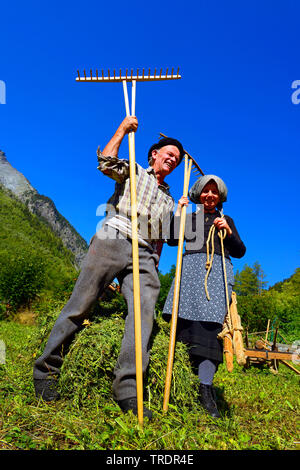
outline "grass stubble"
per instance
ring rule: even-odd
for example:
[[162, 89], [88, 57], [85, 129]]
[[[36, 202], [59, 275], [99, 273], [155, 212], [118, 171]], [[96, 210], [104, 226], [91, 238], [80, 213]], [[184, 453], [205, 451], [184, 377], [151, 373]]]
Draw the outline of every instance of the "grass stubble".
[[0, 364], [0, 449], [11, 450], [188, 450], [292, 450], [299, 448], [299, 377], [282, 365], [275, 376], [267, 367], [244, 369], [235, 364], [234, 371], [229, 374], [223, 364], [219, 367], [214, 381], [219, 409], [224, 419], [218, 420], [209, 417], [202, 409], [197, 399], [198, 387], [197, 378], [189, 362], [186, 346], [178, 342], [176, 346], [168, 413], [163, 413], [162, 406], [169, 337], [169, 326], [158, 316], [155, 324], [151, 347], [151, 356], [149, 369], [144, 381], [144, 403], [153, 410], [154, 418], [150, 423], [146, 418], [142, 430], [139, 426], [136, 418], [132, 413], [122, 414], [112, 395], [113, 369], [118, 355], [125, 321], [120, 316], [102, 317], [86, 322], [83, 328], [77, 335], [65, 359], [59, 383], [61, 399], [53, 404], [35, 399], [32, 378], [32, 368], [34, 360], [42, 351], [59, 310], [56, 309], [35, 324], [21, 324], [14, 321], [0, 321], [0, 339], [5, 342], [6, 350], [5, 364]]

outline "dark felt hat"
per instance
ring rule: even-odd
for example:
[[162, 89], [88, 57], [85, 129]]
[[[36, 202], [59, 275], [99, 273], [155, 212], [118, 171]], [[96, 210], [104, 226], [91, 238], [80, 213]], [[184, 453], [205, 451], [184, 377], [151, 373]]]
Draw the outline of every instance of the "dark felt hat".
[[180, 157], [177, 165], [179, 165], [180, 164], [185, 153], [182, 144], [176, 139], [169, 137], [165, 137], [161, 139], [156, 143], [152, 145], [148, 152], [148, 162], [150, 162], [153, 150], [157, 150], [165, 146], [170, 145], [176, 146], [179, 149], [180, 153]]

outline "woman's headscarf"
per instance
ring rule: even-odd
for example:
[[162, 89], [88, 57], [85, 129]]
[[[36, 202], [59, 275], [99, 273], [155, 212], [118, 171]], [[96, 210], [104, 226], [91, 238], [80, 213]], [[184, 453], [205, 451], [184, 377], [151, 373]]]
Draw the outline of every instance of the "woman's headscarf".
[[211, 181], [215, 182], [217, 186], [219, 192], [220, 202], [221, 203], [219, 207], [221, 208], [224, 201], [226, 203], [228, 190], [226, 185], [222, 179], [215, 175], [205, 175], [200, 177], [199, 177], [189, 191], [189, 197], [192, 202], [199, 204], [200, 202], [200, 195], [204, 187]]

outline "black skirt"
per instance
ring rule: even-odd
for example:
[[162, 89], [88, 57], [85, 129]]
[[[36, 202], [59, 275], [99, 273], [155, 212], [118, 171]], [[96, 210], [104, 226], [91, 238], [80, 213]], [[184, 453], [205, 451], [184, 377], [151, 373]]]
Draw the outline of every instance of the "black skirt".
[[[223, 363], [223, 341], [217, 338], [217, 336], [222, 330], [222, 325], [218, 323], [186, 320], [178, 317], [177, 325], [176, 339], [184, 343], [188, 346], [190, 356], [195, 362], [199, 357], [212, 360], [218, 363]], [[168, 315], [164, 315], [165, 320]]]

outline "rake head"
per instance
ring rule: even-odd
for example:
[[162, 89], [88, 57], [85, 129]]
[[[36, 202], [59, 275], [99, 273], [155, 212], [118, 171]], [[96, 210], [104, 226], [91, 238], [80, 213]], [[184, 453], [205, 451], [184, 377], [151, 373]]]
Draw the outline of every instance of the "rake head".
[[[184, 149], [184, 152], [187, 154], [188, 158], [192, 160], [192, 170], [195, 175], [195, 176], [199, 176], [201, 174], [203, 177], [204, 175], [204, 173], [193, 157]], [[160, 138], [167, 137], [165, 134], [161, 133], [160, 134]]]
[[122, 73], [121, 68], [118, 74], [115, 70], [111, 73], [109, 69], [106, 77], [102, 68], [101, 73], [99, 73], [97, 68], [94, 75], [92, 69], [88, 75], [84, 69], [82, 77], [78, 69], [77, 71], [78, 77], [76, 77], [76, 81], [85, 82], [122, 82], [125, 80], [126, 82], [135, 81], [148, 81], [169, 80], [180, 79], [182, 75], [179, 75], [179, 67], [176, 73], [178, 74], [174, 73], [174, 68], [172, 68], [171, 72], [172, 73], [168, 74], [168, 68], [163, 76], [161, 68], [158, 74], [155, 68], [153, 76], [149, 67], [148, 73], [146, 73], [144, 67], [140, 73], [138, 68], [134, 76], [132, 68], [129, 73], [127, 68], [124, 76]]

